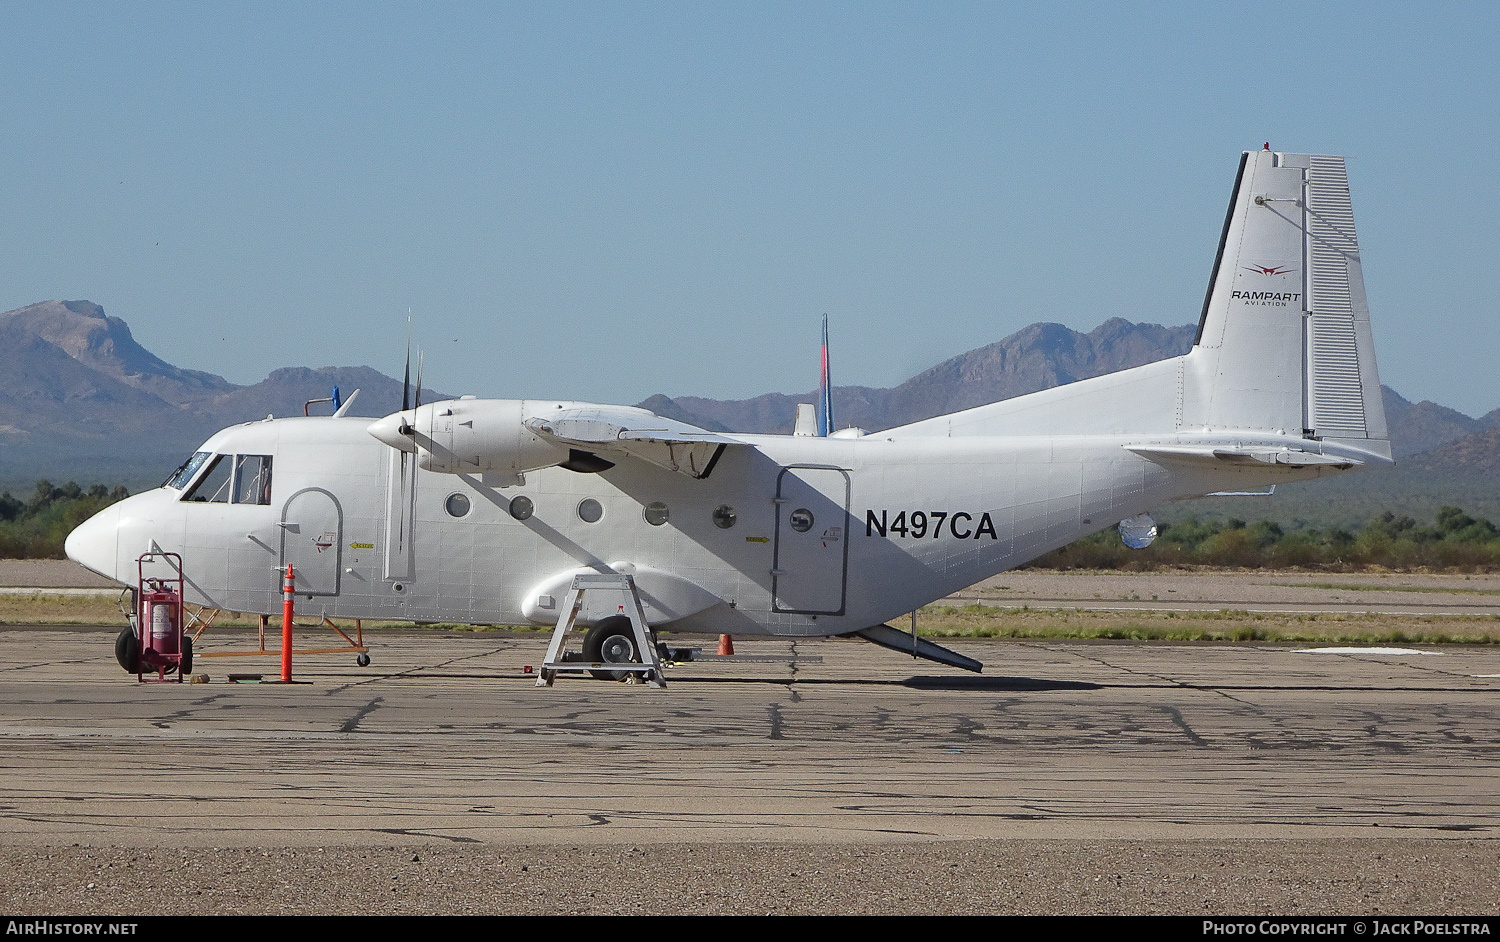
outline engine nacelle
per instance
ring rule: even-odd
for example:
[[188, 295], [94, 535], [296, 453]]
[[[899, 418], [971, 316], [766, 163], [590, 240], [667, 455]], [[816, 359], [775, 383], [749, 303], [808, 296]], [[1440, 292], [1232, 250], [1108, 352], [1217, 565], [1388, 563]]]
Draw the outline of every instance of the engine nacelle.
[[420, 468], [439, 472], [487, 474], [501, 479], [564, 463], [571, 457], [568, 448], [541, 438], [523, 425], [523, 420], [536, 414], [567, 407], [573, 404], [523, 400], [483, 400], [473, 399], [435, 403], [420, 409], [417, 424]]
[[413, 411], [392, 414], [370, 425], [371, 435], [399, 450], [416, 453], [421, 469], [443, 473], [484, 475], [497, 484], [518, 483], [520, 474], [568, 462], [571, 449], [541, 438], [523, 425], [523, 419], [574, 406], [578, 403], [525, 400], [458, 399], [426, 404]]

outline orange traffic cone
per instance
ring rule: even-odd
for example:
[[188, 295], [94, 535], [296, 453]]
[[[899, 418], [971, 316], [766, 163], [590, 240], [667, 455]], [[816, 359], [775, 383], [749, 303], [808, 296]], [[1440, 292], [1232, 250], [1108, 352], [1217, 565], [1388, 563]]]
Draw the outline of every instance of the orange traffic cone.
[[728, 634], [720, 634], [717, 654], [720, 656], [732, 656], [734, 652], [732, 637]]

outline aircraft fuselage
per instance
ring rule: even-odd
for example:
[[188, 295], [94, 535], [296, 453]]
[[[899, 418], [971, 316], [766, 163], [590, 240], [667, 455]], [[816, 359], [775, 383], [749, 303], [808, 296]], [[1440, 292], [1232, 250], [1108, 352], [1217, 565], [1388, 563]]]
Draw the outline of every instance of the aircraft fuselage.
[[[104, 575], [133, 584], [136, 557], [154, 549], [180, 553], [190, 602], [233, 611], [275, 613], [281, 608], [280, 574], [290, 562], [298, 575], [298, 611], [308, 615], [483, 624], [552, 623], [570, 575], [581, 570], [634, 572], [653, 625], [676, 631], [799, 636], [837, 635], [876, 625], [1168, 500], [1225, 486], [1226, 471], [1205, 472], [1150, 461], [1123, 448], [1142, 436], [854, 438], [739, 436], [750, 446], [728, 450], [706, 479], [695, 479], [628, 458], [600, 474], [555, 468], [529, 472], [519, 486], [488, 487], [479, 476], [420, 471], [368, 434], [368, 418], [291, 418], [249, 423], [221, 431], [201, 448], [215, 457], [270, 456], [269, 503], [236, 503], [238, 484], [213, 499], [192, 481], [130, 497], [87, 523], [70, 539], [69, 554]], [[1285, 468], [1240, 469], [1236, 488], [1290, 479]], [[402, 492], [402, 473], [413, 475], [414, 487]]]

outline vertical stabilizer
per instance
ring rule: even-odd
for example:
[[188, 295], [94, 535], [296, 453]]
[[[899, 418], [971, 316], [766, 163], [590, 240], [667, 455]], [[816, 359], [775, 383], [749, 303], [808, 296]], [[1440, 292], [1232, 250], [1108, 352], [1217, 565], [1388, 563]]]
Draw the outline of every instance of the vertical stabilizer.
[[1263, 151], [1244, 153], [1193, 350], [1186, 361], [1180, 427], [1277, 431], [1320, 438], [1385, 439], [1386, 429], [1343, 158]]
[[828, 318], [826, 313], [823, 318], [817, 425], [817, 435], [825, 437], [834, 432], [834, 421], [832, 403], [832, 390], [830, 376], [828, 326]]
[[796, 407], [796, 415], [793, 432], [793, 436], [806, 437], [814, 437], [819, 435], [816, 408], [815, 404], [798, 403]]

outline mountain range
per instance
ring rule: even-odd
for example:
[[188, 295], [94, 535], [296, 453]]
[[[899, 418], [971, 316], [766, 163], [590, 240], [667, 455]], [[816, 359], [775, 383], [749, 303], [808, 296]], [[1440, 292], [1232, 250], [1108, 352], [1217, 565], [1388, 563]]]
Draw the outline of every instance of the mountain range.
[[[1166, 327], [1112, 318], [1086, 334], [1055, 323], [1036, 323], [992, 344], [953, 357], [891, 389], [835, 387], [834, 410], [838, 424], [876, 431], [1187, 353], [1192, 345], [1197, 325]], [[717, 431], [785, 432], [791, 429], [797, 403], [815, 401], [815, 390], [800, 395], [768, 394], [746, 400], [716, 400], [701, 398], [655, 396], [640, 404], [656, 413]], [[1411, 402], [1385, 385], [1381, 388], [1395, 456], [1422, 454], [1452, 441], [1500, 426], [1500, 407], [1477, 419], [1431, 401]]]
[[[219, 376], [167, 364], [135, 341], [126, 323], [90, 301], [47, 301], [0, 314], [0, 443], [0, 489], [28, 492], [38, 478], [127, 485], [133, 490], [155, 485], [187, 454], [218, 428], [267, 416], [299, 415], [305, 401], [325, 397], [335, 385], [345, 393], [362, 390], [349, 414], [381, 417], [401, 407], [402, 383], [367, 366], [277, 369], [259, 383], [241, 387]], [[883, 429], [1186, 353], [1197, 326], [1166, 327], [1112, 318], [1085, 334], [1055, 323], [1035, 323], [1001, 340], [953, 357], [889, 390], [848, 385], [834, 388], [837, 425]], [[1419, 512], [1434, 501], [1461, 500], [1470, 512], [1500, 511], [1489, 484], [1500, 469], [1500, 408], [1476, 419], [1431, 401], [1412, 402], [1383, 386], [1393, 450], [1402, 461], [1393, 471], [1297, 486], [1327, 506], [1313, 515], [1323, 517], [1360, 504], [1360, 495], [1376, 494]], [[718, 431], [789, 433], [798, 403], [814, 401], [814, 391], [799, 395], [771, 393], [742, 401], [656, 395], [639, 404], [662, 415]], [[1239, 508], [1235, 501], [1199, 502], [1187, 505], [1191, 512]], [[1246, 513], [1263, 516], [1270, 502], [1246, 503]], [[425, 401], [450, 397], [432, 390]]]
[[[350, 414], [381, 416], [401, 408], [402, 383], [368, 367], [292, 367], [276, 370], [259, 383], [240, 387], [215, 374], [179, 368], [163, 361], [136, 342], [127, 324], [90, 301], [47, 301], [0, 315], [0, 421], [0, 488], [29, 491], [36, 480], [124, 483], [133, 490], [159, 483], [194, 448], [219, 428], [269, 415], [299, 415], [306, 401], [329, 396], [335, 385], [346, 395], [358, 388], [361, 392]], [[448, 396], [437, 391], [424, 394], [424, 401]]]

